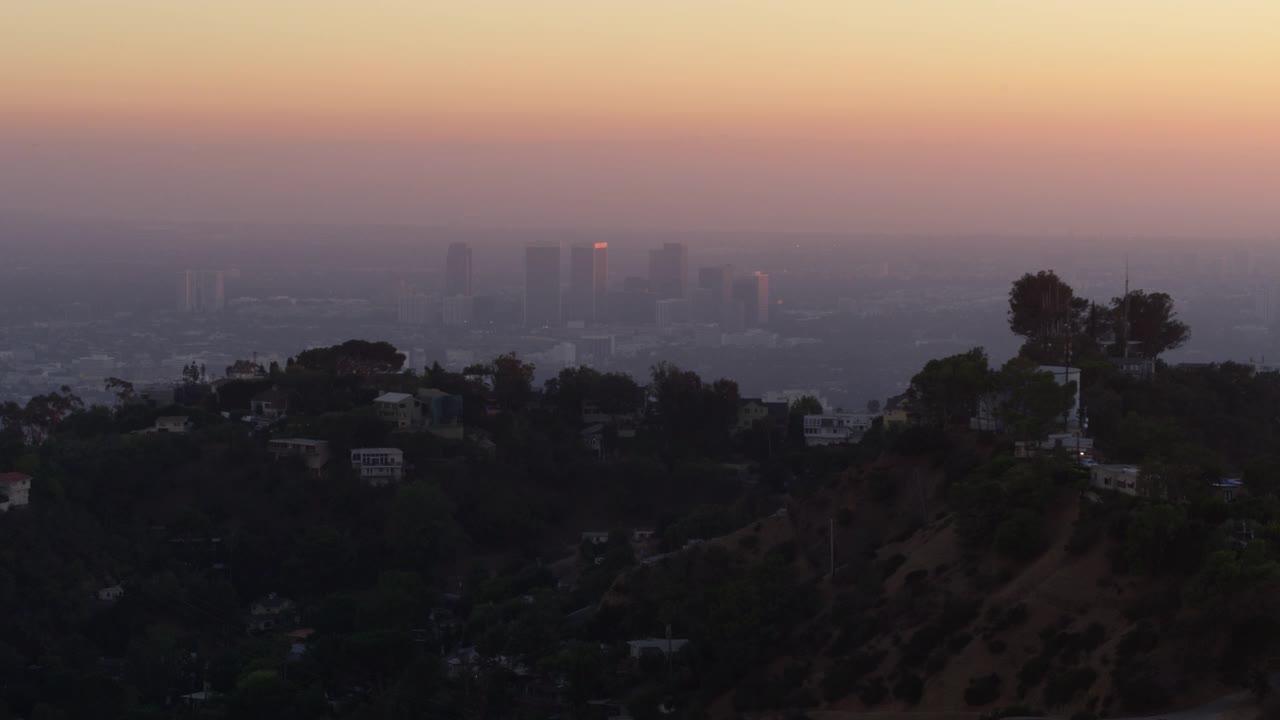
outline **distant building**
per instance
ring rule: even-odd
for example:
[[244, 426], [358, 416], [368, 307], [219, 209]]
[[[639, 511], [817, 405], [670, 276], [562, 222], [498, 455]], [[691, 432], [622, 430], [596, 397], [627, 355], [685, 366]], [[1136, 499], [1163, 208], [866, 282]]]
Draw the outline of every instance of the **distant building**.
[[584, 357], [598, 362], [606, 360], [614, 355], [615, 345], [615, 335], [590, 335], [579, 338], [577, 342], [578, 354]]
[[458, 242], [449, 244], [446, 255], [445, 288], [445, 295], [450, 297], [459, 296], [469, 297], [473, 295], [472, 278], [472, 250], [467, 243]]
[[360, 478], [371, 485], [379, 486], [402, 480], [404, 467], [403, 452], [397, 448], [356, 448], [351, 450], [351, 459], [352, 467], [358, 471]]
[[471, 323], [474, 315], [474, 299], [467, 295], [451, 295], [442, 299], [442, 316], [443, 324], [447, 326], [463, 326]]
[[698, 289], [709, 290], [709, 298], [719, 306], [727, 304], [732, 300], [734, 277], [734, 269], [732, 265], [723, 265], [710, 267], [700, 267], [698, 273]]
[[113, 603], [118, 601], [124, 597], [125, 593], [123, 586], [116, 584], [111, 586], [102, 588], [97, 591], [98, 600], [105, 603]]
[[561, 308], [561, 255], [559, 246], [527, 246], [525, 252], [524, 325], [529, 328], [552, 327], [559, 327], [562, 321]]
[[414, 396], [406, 393], [388, 392], [377, 397], [374, 401], [375, 410], [380, 420], [402, 430], [418, 429], [422, 423], [422, 415], [420, 403]]
[[688, 301], [682, 298], [668, 298], [655, 301], [655, 321], [658, 327], [667, 327], [686, 322], [688, 318]]
[[733, 300], [742, 304], [744, 314], [743, 321], [747, 327], [755, 327], [767, 325], [770, 320], [769, 276], [765, 273], [757, 272], [752, 275], [734, 281]]
[[596, 322], [603, 321], [607, 308], [608, 244], [604, 242], [598, 242], [590, 245], [576, 245], [570, 248], [569, 271], [569, 286], [564, 305], [564, 318], [570, 321]]
[[13, 472], [0, 473], [0, 512], [7, 512], [12, 508], [25, 506], [29, 504], [29, 500], [32, 477], [21, 473]]
[[268, 452], [277, 460], [288, 457], [299, 457], [309, 469], [318, 471], [326, 465], [330, 457], [330, 449], [328, 441], [300, 438], [280, 438], [270, 440], [268, 444]]
[[222, 311], [225, 307], [225, 275], [223, 271], [203, 270], [188, 270], [180, 274], [178, 290], [178, 309], [183, 312], [199, 312], [204, 313]]
[[875, 419], [880, 416], [869, 413], [842, 413], [835, 412], [816, 415], [806, 415], [803, 424], [806, 446], [816, 446], [859, 442], [867, 431], [871, 429]]
[[79, 358], [74, 362], [80, 380], [99, 380], [114, 376], [117, 372], [118, 364], [115, 358], [109, 355], [101, 354], [97, 354]]
[[661, 248], [650, 250], [649, 259], [649, 290], [655, 294], [658, 299], [681, 298], [687, 297], [687, 280], [688, 276], [687, 249], [685, 245], [678, 243], [665, 243]]
[[397, 323], [404, 325], [420, 326], [428, 324], [431, 320], [432, 314], [432, 305], [431, 298], [419, 288], [413, 285], [402, 281], [399, 286], [397, 297]]

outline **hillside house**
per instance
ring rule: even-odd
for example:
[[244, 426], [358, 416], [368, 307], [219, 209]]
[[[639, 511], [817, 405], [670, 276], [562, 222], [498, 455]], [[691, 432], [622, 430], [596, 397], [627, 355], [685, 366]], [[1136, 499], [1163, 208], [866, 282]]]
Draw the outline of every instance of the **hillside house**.
[[769, 402], [759, 398], [741, 398], [739, 402], [735, 428], [739, 433], [748, 430], [758, 422], [771, 418], [781, 426], [785, 428], [789, 406], [784, 402]]
[[252, 415], [270, 421], [286, 417], [289, 407], [289, 395], [278, 388], [274, 387], [254, 396], [250, 401], [250, 408]]
[[1090, 484], [1094, 488], [1119, 492], [1133, 496], [1140, 495], [1139, 482], [1140, 470], [1137, 466], [1117, 464], [1099, 464], [1090, 467]]
[[268, 373], [261, 365], [251, 360], [238, 360], [226, 368], [225, 378], [235, 380], [259, 380], [267, 377]]
[[593, 545], [601, 545], [606, 544], [609, 540], [610, 532], [606, 531], [587, 531], [581, 533], [581, 541], [590, 543]]
[[164, 416], [157, 418], [150, 432], [161, 433], [185, 434], [194, 429], [194, 424], [188, 416]]
[[1034, 457], [1041, 454], [1061, 451], [1075, 458], [1078, 463], [1093, 457], [1094, 451], [1093, 439], [1085, 437], [1077, 433], [1054, 433], [1039, 441], [1021, 441], [1015, 443], [1015, 456], [1021, 458]]
[[417, 391], [417, 397], [428, 432], [439, 437], [453, 439], [463, 439], [463, 396], [447, 393], [441, 390], [430, 388], [424, 388]]
[[13, 472], [0, 473], [0, 512], [7, 512], [12, 508], [25, 506], [29, 504], [29, 499], [32, 477], [21, 473]]
[[388, 392], [377, 397], [374, 401], [375, 410], [379, 419], [388, 424], [400, 430], [411, 430], [421, 427], [423, 420], [421, 403], [412, 395], [406, 393]]
[[627, 642], [630, 657], [637, 660], [647, 654], [658, 654], [666, 656], [680, 652], [688, 643], [688, 639], [664, 638], [651, 638], [647, 639], [633, 640]]
[[878, 415], [867, 413], [849, 413], [832, 412], [805, 416], [803, 425], [806, 446], [815, 446], [850, 443], [857, 443], [872, 426]]
[[113, 603], [118, 601], [124, 597], [125, 593], [123, 586], [119, 584], [116, 584], [111, 586], [102, 588], [97, 591], [97, 597], [99, 601], [106, 603]]
[[1226, 503], [1231, 503], [1238, 497], [1245, 488], [1241, 479], [1233, 478], [1223, 478], [1213, 484], [1214, 492]]
[[269, 440], [268, 451], [276, 460], [287, 457], [300, 457], [308, 468], [314, 471], [318, 471], [326, 465], [330, 458], [330, 449], [328, 441], [300, 438], [281, 438]]
[[360, 478], [371, 485], [379, 486], [402, 480], [404, 468], [403, 453], [399, 448], [356, 448], [351, 450], [351, 463], [353, 468], [357, 470]]
[[256, 632], [268, 632], [290, 627], [296, 622], [296, 606], [294, 602], [275, 593], [270, 594], [251, 603], [248, 624], [251, 631]]

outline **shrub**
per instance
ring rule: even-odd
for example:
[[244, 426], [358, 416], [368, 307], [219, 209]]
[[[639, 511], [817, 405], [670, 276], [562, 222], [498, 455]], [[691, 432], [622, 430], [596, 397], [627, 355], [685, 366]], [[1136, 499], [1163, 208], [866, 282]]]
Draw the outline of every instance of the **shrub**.
[[997, 638], [988, 642], [988, 649], [991, 654], [996, 655], [1004, 653], [1007, 648], [1007, 643], [1003, 640]]
[[966, 704], [973, 706], [987, 705], [999, 698], [1002, 681], [998, 674], [993, 673], [983, 676], [977, 676], [971, 679], [964, 695]]
[[946, 634], [938, 625], [927, 625], [914, 632], [902, 649], [902, 663], [909, 665], [917, 665], [927, 659], [930, 654], [942, 641]]
[[1017, 675], [1019, 686], [1019, 695], [1023, 694], [1028, 690], [1039, 685], [1050, 668], [1050, 658], [1042, 653], [1026, 662], [1019, 671]]
[[1066, 670], [1051, 677], [1044, 688], [1044, 698], [1046, 705], [1052, 707], [1064, 705], [1072, 701], [1078, 695], [1089, 690], [1096, 680], [1098, 674], [1090, 667], [1079, 667]]
[[891, 577], [906, 561], [906, 556], [900, 553], [896, 553], [882, 561], [879, 565], [880, 574], [883, 579]]
[[923, 682], [921, 678], [913, 673], [908, 672], [899, 677], [893, 688], [893, 694], [895, 698], [909, 705], [913, 705], [918, 704], [923, 694]]
[[972, 641], [972, 635], [967, 632], [960, 632], [950, 638], [948, 642], [948, 647], [951, 652], [956, 653], [964, 649]]
[[872, 707], [877, 705], [884, 701], [888, 696], [888, 689], [883, 679], [877, 676], [872, 678], [863, 685], [859, 692], [859, 699], [866, 707]]

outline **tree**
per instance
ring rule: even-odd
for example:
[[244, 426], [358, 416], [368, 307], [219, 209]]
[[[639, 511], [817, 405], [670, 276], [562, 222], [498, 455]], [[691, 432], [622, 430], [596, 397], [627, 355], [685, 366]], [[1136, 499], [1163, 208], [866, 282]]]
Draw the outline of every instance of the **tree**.
[[1042, 437], [1073, 408], [1075, 393], [1075, 381], [1060, 385], [1052, 373], [1041, 371], [1035, 363], [1025, 358], [1012, 358], [1000, 371], [996, 379], [996, 386], [1003, 396], [1000, 411], [1007, 428], [1017, 437], [1034, 441]]
[[804, 416], [822, 414], [824, 409], [820, 401], [816, 397], [806, 395], [795, 399], [790, 405], [788, 415], [788, 436], [791, 442], [804, 444]]
[[1117, 330], [1117, 348], [1120, 353], [1130, 343], [1134, 344], [1143, 357], [1154, 358], [1162, 353], [1182, 346], [1190, 337], [1189, 327], [1178, 319], [1170, 295], [1160, 292], [1147, 293], [1143, 290], [1133, 290], [1125, 297], [1117, 297], [1112, 300], [1111, 310]]
[[104, 391], [114, 393], [117, 399], [117, 403], [121, 405], [127, 404], [134, 398], [134, 385], [128, 381], [115, 377], [109, 377], [104, 382]]
[[386, 342], [373, 342], [362, 340], [349, 340], [339, 345], [307, 350], [288, 360], [287, 367], [327, 373], [335, 375], [348, 375], [367, 376], [398, 372], [404, 366], [405, 355], [397, 351], [394, 346]]
[[402, 567], [427, 571], [451, 554], [460, 538], [461, 532], [453, 518], [453, 508], [437, 486], [419, 482], [401, 485], [397, 488], [395, 502], [388, 518], [385, 533], [387, 542], [400, 559]]
[[1028, 273], [1014, 283], [1009, 293], [1008, 321], [1011, 331], [1026, 339], [1020, 354], [1038, 363], [1047, 364], [1066, 364], [1070, 358], [1073, 342], [1082, 331], [1089, 305], [1088, 301], [1075, 296], [1073, 289], [1052, 271], [1041, 271], [1034, 275]]
[[974, 348], [968, 352], [930, 361], [925, 365], [924, 369], [913, 378], [908, 394], [908, 399], [926, 421], [938, 425], [953, 423], [964, 423], [976, 413], [979, 397], [991, 388], [992, 380], [987, 357], [983, 348]]
[[881, 407], [881, 402], [877, 399], [872, 399], [867, 402], [866, 406], [867, 412], [873, 415], [880, 413]]

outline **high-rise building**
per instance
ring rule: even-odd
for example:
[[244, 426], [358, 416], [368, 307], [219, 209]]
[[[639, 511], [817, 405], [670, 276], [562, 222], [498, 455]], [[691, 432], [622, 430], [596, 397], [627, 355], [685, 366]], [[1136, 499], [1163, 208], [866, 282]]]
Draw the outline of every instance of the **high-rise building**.
[[188, 270], [180, 274], [178, 289], [178, 310], [185, 312], [216, 312], [225, 308], [225, 280], [223, 271], [201, 270], [203, 271]]
[[473, 295], [472, 280], [472, 251], [468, 244], [459, 242], [448, 245], [446, 258], [445, 291], [445, 296], [469, 296]]
[[744, 324], [749, 327], [765, 325], [769, 323], [769, 293], [768, 274], [757, 272], [752, 275], [736, 280], [733, 286], [734, 290], [733, 299], [736, 303], [742, 303]]
[[704, 267], [698, 269], [698, 288], [712, 290], [712, 295], [719, 303], [727, 303], [731, 300], [734, 275], [733, 265], [720, 265], [722, 266]]
[[592, 322], [602, 320], [606, 310], [607, 277], [608, 273], [608, 243], [598, 242], [591, 245], [577, 245], [570, 248], [569, 273], [569, 286], [564, 309], [565, 319]]
[[474, 305], [472, 297], [464, 295], [456, 295], [443, 298], [442, 303], [442, 318], [445, 326], [462, 326], [471, 323], [473, 316]]
[[659, 299], [678, 298], [685, 298], [688, 272], [687, 263], [687, 248], [681, 243], [666, 243], [660, 248], [651, 250], [649, 256], [649, 271], [650, 289]]
[[733, 297], [734, 270], [732, 265], [715, 266], [699, 268], [698, 273], [697, 291], [694, 296], [694, 309], [699, 321], [726, 323], [726, 315], [729, 311]]
[[558, 327], [561, 323], [561, 254], [559, 246], [547, 246], [527, 246], [525, 250], [525, 266], [524, 323], [526, 327], [542, 327], [549, 326]]
[[656, 301], [655, 306], [655, 323], [660, 327], [668, 327], [687, 321], [688, 301], [682, 298], [668, 298]]
[[430, 298], [419, 288], [411, 284], [402, 281], [399, 286], [397, 296], [397, 323], [405, 325], [425, 325], [431, 321], [432, 311]]

